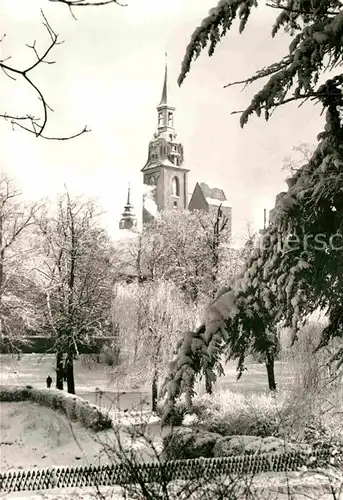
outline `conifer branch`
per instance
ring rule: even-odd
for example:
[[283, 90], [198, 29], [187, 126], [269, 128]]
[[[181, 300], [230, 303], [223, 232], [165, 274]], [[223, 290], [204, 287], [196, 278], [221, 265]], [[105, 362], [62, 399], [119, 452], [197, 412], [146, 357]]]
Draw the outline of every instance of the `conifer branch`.
[[337, 11], [325, 10], [319, 7], [319, 9], [317, 8], [302, 10], [287, 6], [288, 5], [282, 4], [276, 0], [276, 2], [274, 3], [266, 3], [266, 6], [272, 8], [281, 10], [285, 12], [294, 14], [299, 15], [303, 15], [307, 16], [315, 14], [320, 10], [324, 14], [330, 16], [330, 15], [334, 16], [340, 13]]

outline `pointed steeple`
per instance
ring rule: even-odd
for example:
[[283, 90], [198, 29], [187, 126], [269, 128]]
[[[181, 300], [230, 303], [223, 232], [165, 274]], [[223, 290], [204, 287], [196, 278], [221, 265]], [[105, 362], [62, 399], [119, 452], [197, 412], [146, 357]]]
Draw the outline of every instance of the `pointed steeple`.
[[129, 181], [128, 188], [127, 202], [127, 206], [131, 206], [130, 199], [130, 183]]
[[[175, 107], [171, 105], [168, 90], [168, 68], [166, 61], [165, 68], [163, 86], [161, 99], [160, 103], [157, 107], [157, 129], [152, 138], [149, 144], [148, 160], [142, 170], [144, 171], [157, 166], [175, 167], [184, 169], [184, 163], [183, 146], [177, 138], [175, 126]], [[155, 179], [151, 179], [147, 184], [155, 183]]]
[[157, 108], [158, 114], [158, 122], [157, 133], [160, 134], [164, 132], [168, 134], [175, 134], [174, 125], [174, 117], [175, 107], [172, 106], [169, 101], [168, 88], [168, 73], [167, 60], [165, 66], [165, 72], [163, 84], [162, 95], [160, 103]]
[[143, 207], [142, 220], [143, 226], [157, 216], [159, 212], [173, 210], [185, 210], [188, 205], [188, 174], [189, 170], [185, 168], [184, 159], [183, 145], [177, 137], [174, 120], [175, 116], [175, 107], [171, 103], [168, 86], [168, 70], [172, 69], [165, 63], [163, 86], [160, 103], [157, 107], [157, 129], [149, 143], [148, 156], [146, 163], [141, 170], [143, 174], [143, 183], [147, 186], [146, 193], [143, 199]]
[[167, 53], [165, 53], [166, 60], [165, 65], [165, 73], [163, 87], [161, 101], [159, 105], [159, 106], [163, 105], [167, 105], [168, 101], [168, 76], [167, 57]]
[[125, 206], [124, 207], [124, 212], [122, 213], [122, 217], [119, 224], [119, 228], [122, 229], [132, 229], [136, 227], [137, 227], [137, 220], [136, 215], [135, 215], [133, 210], [133, 206], [130, 201], [130, 184], [129, 182], [128, 189], [127, 198], [127, 202]]

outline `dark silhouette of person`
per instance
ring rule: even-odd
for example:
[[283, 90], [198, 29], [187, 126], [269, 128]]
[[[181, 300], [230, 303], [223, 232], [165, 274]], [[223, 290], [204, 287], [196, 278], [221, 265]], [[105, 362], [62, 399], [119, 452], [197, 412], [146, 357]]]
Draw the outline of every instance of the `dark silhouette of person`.
[[46, 380], [47, 388], [50, 388], [52, 383], [52, 378], [50, 376], [49, 374]]

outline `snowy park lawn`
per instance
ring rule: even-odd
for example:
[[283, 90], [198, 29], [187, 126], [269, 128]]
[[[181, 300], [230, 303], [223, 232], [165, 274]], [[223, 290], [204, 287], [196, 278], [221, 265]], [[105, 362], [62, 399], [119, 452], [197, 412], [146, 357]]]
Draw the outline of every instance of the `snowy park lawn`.
[[[99, 364], [95, 362], [87, 363], [79, 358], [75, 363], [76, 394], [93, 403], [106, 407], [114, 406], [120, 409], [148, 409], [151, 403], [150, 388], [146, 387], [135, 388], [129, 387], [115, 377], [113, 369], [103, 364]], [[0, 384], [19, 385], [31, 385], [38, 388], [46, 387], [45, 381], [48, 374], [55, 378], [54, 364], [56, 359], [52, 354], [24, 354], [19, 361], [15, 356], [5, 355], [0, 355], [1, 368], [0, 373]], [[248, 365], [248, 370], [239, 381], [235, 380], [237, 375], [235, 362], [230, 362], [225, 367], [225, 375], [220, 378], [216, 385], [222, 389], [240, 393], [261, 392], [267, 391], [267, 379], [265, 365], [254, 363]], [[291, 380], [291, 368], [285, 363], [277, 362], [275, 368], [276, 380], [280, 387], [287, 388]], [[100, 402], [96, 389], [103, 391]]]
[[[104, 445], [114, 446], [117, 441], [118, 434], [112, 429], [95, 433], [82, 427], [78, 422], [71, 422], [62, 414], [49, 408], [41, 406], [31, 402], [22, 402], [0, 403], [0, 430], [1, 440], [0, 447], [1, 471], [21, 468], [26, 469], [35, 467], [42, 468], [54, 466], [77, 466], [93, 464], [105, 464], [113, 462], [104, 451]], [[147, 425], [147, 434], [156, 437], [156, 442], [161, 441], [159, 423]], [[131, 439], [125, 431], [120, 430], [120, 440], [126, 446], [130, 447]]]
[[[105, 407], [116, 407], [123, 410], [128, 409], [149, 409], [150, 405], [150, 397], [149, 390], [145, 387], [138, 389], [123, 386], [114, 376], [113, 369], [106, 365], [94, 362], [88, 363], [80, 358], [75, 361], [74, 370], [75, 374], [76, 394], [89, 401], [94, 404], [100, 404]], [[6, 355], [0, 355], [1, 370], [0, 371], [0, 384], [17, 385], [31, 385], [37, 388], [45, 388], [47, 375], [50, 374], [55, 384], [55, 356], [51, 354], [24, 354], [19, 361], [16, 356]], [[96, 389], [102, 390], [101, 400], [99, 402], [99, 394]]]
[[54, 465], [84, 465], [88, 463], [98, 463], [101, 447], [97, 440], [107, 439], [112, 431], [105, 431], [95, 434], [87, 430], [76, 422], [70, 422], [65, 416], [54, 410], [29, 402], [17, 402], [13, 403], [1, 403], [1, 471], [19, 468], [31, 468], [36, 467], [41, 468], [50, 467]]

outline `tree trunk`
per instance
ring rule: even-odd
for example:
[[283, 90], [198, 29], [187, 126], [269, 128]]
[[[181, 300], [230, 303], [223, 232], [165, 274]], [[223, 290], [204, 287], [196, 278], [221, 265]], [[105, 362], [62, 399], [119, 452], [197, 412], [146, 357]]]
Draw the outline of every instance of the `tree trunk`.
[[63, 353], [58, 351], [56, 354], [56, 388], [62, 390], [63, 390], [64, 369], [63, 366]]
[[75, 389], [74, 370], [73, 361], [74, 357], [72, 353], [68, 353], [66, 359], [65, 368], [67, 384], [67, 389], [68, 393], [73, 394], [75, 394]]
[[205, 375], [205, 386], [206, 392], [207, 394], [211, 394], [213, 393], [212, 382], [210, 378], [206, 372]]
[[158, 393], [158, 376], [157, 369], [155, 369], [154, 372], [152, 382], [152, 412], [156, 412], [157, 411]]
[[266, 357], [266, 367], [267, 371], [268, 381], [269, 390], [274, 391], [276, 391], [276, 385], [274, 367], [274, 358], [273, 354], [268, 353]]

